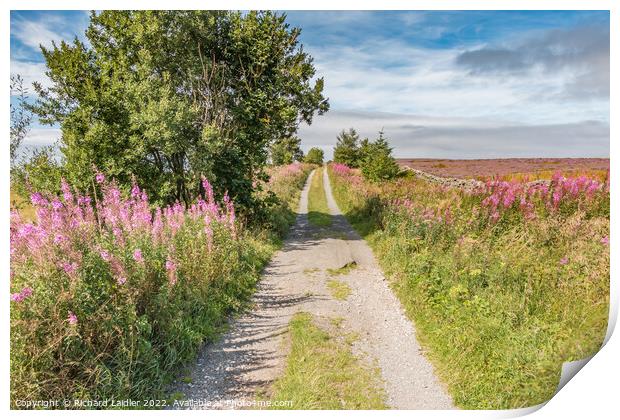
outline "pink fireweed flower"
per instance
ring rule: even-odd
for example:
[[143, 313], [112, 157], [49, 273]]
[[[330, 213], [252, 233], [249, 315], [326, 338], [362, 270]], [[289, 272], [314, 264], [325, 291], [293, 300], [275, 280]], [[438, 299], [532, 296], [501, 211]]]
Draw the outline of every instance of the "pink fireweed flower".
[[95, 179], [98, 184], [102, 184], [105, 180], [105, 175], [103, 173], [99, 172], [96, 173]]
[[165, 266], [166, 270], [176, 270], [176, 265], [173, 261], [169, 260], [166, 260]]
[[20, 292], [11, 294], [11, 298], [10, 296], [11, 301], [17, 302], [21, 302], [32, 295], [33, 291], [33, 289], [29, 287], [24, 287]]
[[170, 284], [174, 286], [176, 284], [177, 280], [177, 274], [176, 276], [177, 267], [175, 263], [171, 260], [167, 258], [165, 265], [168, 275]]
[[105, 250], [101, 250], [100, 253], [101, 258], [105, 261], [110, 261], [110, 256], [109, 252]]
[[78, 319], [77, 317], [72, 311], [68, 311], [68, 317], [67, 319], [69, 324], [71, 325], [75, 325], [78, 323]]
[[202, 180], [202, 185], [205, 191], [205, 196], [207, 200], [207, 203], [210, 204], [214, 203], [215, 200], [214, 197], [213, 189], [211, 185], [207, 179], [203, 175]]
[[601, 239], [601, 243], [604, 245], [609, 245], [609, 238], [608, 236], [605, 236]]
[[71, 202], [73, 199], [73, 195], [71, 191], [71, 189], [69, 185], [64, 178], [61, 181], [61, 189], [63, 193], [63, 197], [66, 203], [67, 202]]
[[61, 262], [61, 267], [64, 271], [64, 272], [70, 276], [74, 275], [76, 272], [78, 268], [78, 264], [75, 262], [70, 262], [72, 263], [66, 262]]
[[131, 193], [131, 197], [135, 199], [141, 196], [141, 191], [138, 185], [134, 183], [132, 186]]
[[561, 265], [566, 265], [569, 261], [567, 257], [564, 257], [559, 261]]
[[24, 300], [24, 299], [21, 293], [18, 292], [16, 293], [11, 294], [10, 299], [12, 301], [16, 302], [20, 302]]
[[136, 249], [133, 254], [133, 257], [136, 262], [142, 263], [144, 262], [144, 258], [143, 257], [142, 252], [140, 249]]
[[46, 206], [48, 205], [48, 201], [44, 198], [42, 194], [38, 192], [36, 192], [31, 195], [31, 201], [33, 205], [38, 206]]
[[117, 280], [117, 284], [122, 286], [123, 285], [126, 283], [127, 279], [124, 277], [119, 277]]

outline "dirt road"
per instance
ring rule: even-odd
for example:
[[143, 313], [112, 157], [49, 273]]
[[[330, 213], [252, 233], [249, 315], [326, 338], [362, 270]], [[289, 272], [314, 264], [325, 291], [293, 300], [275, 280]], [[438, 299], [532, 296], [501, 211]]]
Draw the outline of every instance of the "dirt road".
[[[218, 342], [205, 346], [191, 374], [191, 381], [180, 382], [176, 387], [187, 399], [203, 401], [199, 408], [210, 408], [203, 403], [208, 401], [214, 408], [235, 408], [228, 403], [232, 400], [251, 400], [282, 373], [285, 364], [287, 351], [284, 339], [291, 316], [300, 311], [308, 312], [317, 317], [342, 318], [341, 327], [358, 334], [359, 338], [354, 344], [353, 351], [364, 359], [380, 368], [389, 406], [396, 409], [454, 409], [451, 399], [434, 374], [431, 364], [426, 360], [416, 339], [414, 327], [404, 314], [400, 304], [390, 289], [369, 247], [352, 228], [338, 208], [332, 194], [326, 169], [319, 169], [324, 171], [324, 187], [333, 224], [323, 229], [308, 223], [308, 191], [314, 172], [310, 176], [302, 193], [297, 220], [282, 248], [274, 257], [265, 270], [257, 291], [252, 309], [232, 323], [230, 330]], [[327, 270], [340, 268], [351, 262], [357, 263], [355, 269], [337, 279], [349, 285], [352, 293], [344, 300], [335, 300], [325, 284], [330, 277]]]

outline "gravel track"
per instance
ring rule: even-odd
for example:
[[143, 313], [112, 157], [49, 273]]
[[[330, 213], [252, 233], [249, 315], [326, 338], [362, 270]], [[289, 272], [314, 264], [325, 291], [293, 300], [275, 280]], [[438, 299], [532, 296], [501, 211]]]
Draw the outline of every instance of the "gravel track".
[[[250, 310], [231, 322], [230, 329], [216, 342], [205, 346], [191, 372], [191, 383], [178, 382], [174, 388], [191, 401], [200, 401], [200, 405], [186, 408], [235, 408], [229, 401], [252, 400], [281, 374], [285, 365], [287, 349], [285, 338], [288, 324], [294, 314], [301, 311], [308, 312], [318, 318], [342, 318], [341, 329], [358, 334], [359, 338], [353, 345], [353, 351], [366, 361], [380, 368], [389, 406], [396, 409], [453, 409], [452, 400], [438, 380], [416, 339], [414, 327], [406, 317], [399, 302], [390, 289], [369, 247], [352, 228], [338, 208], [333, 197], [326, 169], [323, 168], [325, 192], [333, 221], [331, 227], [321, 228], [308, 224], [308, 191], [314, 172], [310, 175], [302, 192], [297, 220], [282, 248], [265, 268]], [[357, 268], [336, 278], [351, 286], [352, 293], [343, 301], [333, 299], [325, 283], [332, 278], [326, 270], [340, 268], [353, 261], [357, 262]]]

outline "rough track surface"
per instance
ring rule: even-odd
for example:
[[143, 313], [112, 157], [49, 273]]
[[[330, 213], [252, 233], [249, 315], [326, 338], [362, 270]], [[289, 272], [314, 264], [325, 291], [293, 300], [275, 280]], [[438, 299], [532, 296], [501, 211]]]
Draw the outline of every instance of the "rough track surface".
[[[387, 404], [394, 409], [454, 409], [451, 399], [436, 377], [415, 337], [415, 331], [389, 287], [369, 247], [346, 220], [338, 208], [332, 194], [327, 171], [323, 168], [325, 192], [333, 222], [331, 227], [321, 228], [308, 224], [308, 191], [314, 172], [310, 176], [302, 192], [297, 220], [282, 248], [267, 266], [254, 297], [252, 308], [239, 318], [231, 321], [230, 330], [217, 341], [204, 347], [191, 374], [191, 383], [177, 383], [175, 390], [183, 393], [187, 399], [202, 402], [197, 408], [234, 408], [230, 401], [252, 400], [281, 374], [284, 369], [287, 351], [284, 339], [291, 316], [300, 311], [310, 312], [316, 318], [342, 318], [339, 328], [357, 334], [360, 338], [353, 344], [353, 351], [366, 361], [379, 368], [387, 396]], [[353, 261], [357, 263], [356, 269], [336, 278], [351, 286], [352, 292], [344, 301], [333, 299], [325, 283], [333, 277], [326, 270], [340, 268]]]

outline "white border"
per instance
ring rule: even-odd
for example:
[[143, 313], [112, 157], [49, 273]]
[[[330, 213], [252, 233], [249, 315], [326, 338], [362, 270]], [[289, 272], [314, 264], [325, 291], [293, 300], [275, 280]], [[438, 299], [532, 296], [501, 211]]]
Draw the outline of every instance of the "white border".
[[[102, 1], [80, 0], [37, 1], [31, 0], [13, 1], [3, 2], [4, 12], [1, 17], [3, 41], [1, 45], [4, 64], [1, 70], [7, 94], [8, 90], [9, 68], [10, 10], [64, 10], [145, 8], [156, 9], [244, 9], [301, 10], [370, 10], [381, 9], [404, 10], [611, 10], [611, 111], [616, 103], [618, 64], [618, 4], [611, 0], [580, 1], [576, 0], [521, 0], [483, 1], [433, 0], [417, 1], [391, 0], [376, 1], [310, 0], [285, 1], [281, 0], [248, 1], [234, 0], [197, 1], [185, 0], [166, 1], [158, 0], [145, 1], [137, 0], [131, 2], [116, 0]], [[603, 349], [544, 407], [530, 415], [532, 419], [560, 418], [608, 418], [610, 413], [618, 412], [617, 392], [618, 386], [620, 344], [616, 333], [609, 340]], [[7, 153], [1, 153], [0, 160], [5, 176], [0, 186], [4, 205], [1, 221], [3, 229], [2, 247], [0, 252], [5, 263], [1, 267], [5, 293], [5, 303], [2, 307], [3, 328], [1, 329], [2, 353], [0, 398], [10, 417], [29, 418], [76, 418], [84, 416], [84, 412], [25, 412], [9, 410], [9, 308], [7, 296], [9, 272], [8, 264], [9, 178], [8, 174], [9, 160]], [[148, 417], [157, 418], [182, 416], [186, 418], [207, 416], [220, 419], [235, 418], [239, 416], [254, 418], [274, 417], [281, 418], [292, 416], [308, 419], [318, 415], [327, 419], [350, 415], [345, 411], [301, 412], [270, 412], [258, 411], [232, 412], [165, 412], [157, 411], [141, 412], [129, 411], [109, 412], [89, 412], [88, 416], [95, 418], [114, 416]], [[532, 410], [512, 411], [467, 411], [451, 412], [423, 411], [357, 412], [353, 414], [365, 417], [382, 417], [388, 415], [392, 418], [502, 418], [522, 415]], [[618, 279], [612, 262], [611, 316], [610, 323], [615, 324], [618, 311]], [[614, 163], [618, 155], [618, 130], [610, 118], [611, 132], [610, 155]], [[613, 223], [611, 229], [611, 261], [618, 261], [616, 242], [618, 230]], [[0, 119], [3, 134], [8, 132], [9, 101], [2, 102], [2, 113], [5, 117]], [[617, 215], [616, 194], [612, 187], [612, 220], [616, 220]], [[613, 180], [618, 180], [618, 171], [613, 163], [611, 169]]]

